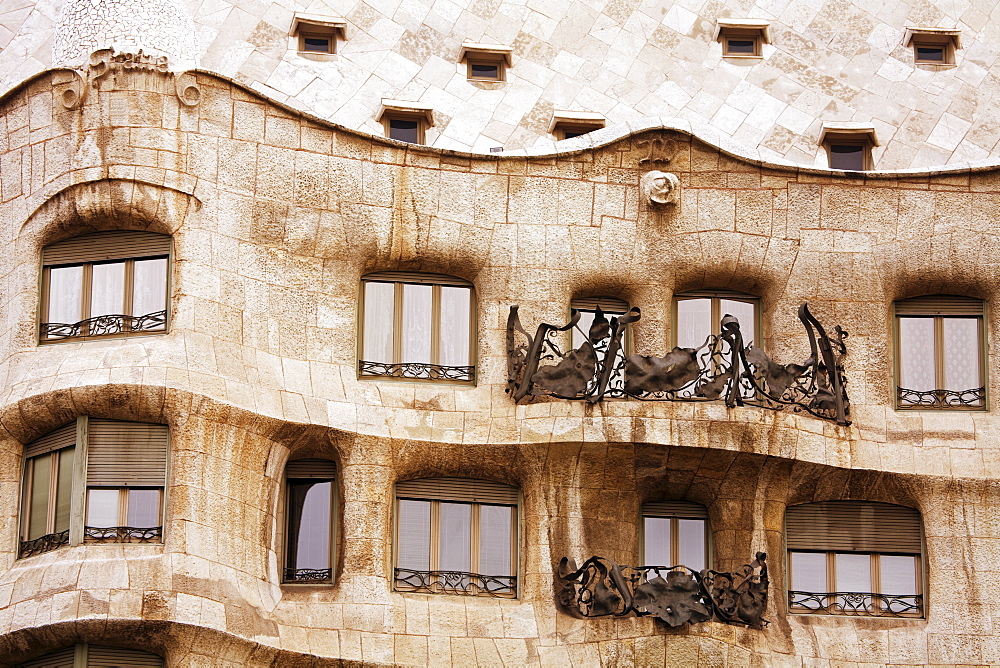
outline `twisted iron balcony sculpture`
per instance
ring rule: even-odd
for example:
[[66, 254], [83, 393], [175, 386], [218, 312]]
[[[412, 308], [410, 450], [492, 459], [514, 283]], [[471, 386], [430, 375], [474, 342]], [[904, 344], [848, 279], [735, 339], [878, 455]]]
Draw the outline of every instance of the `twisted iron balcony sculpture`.
[[53, 550], [69, 544], [69, 529], [63, 531], [44, 535], [33, 540], [20, 541], [19, 558], [25, 558]]
[[[727, 314], [721, 321], [721, 334], [709, 336], [699, 348], [675, 348], [664, 357], [622, 354], [625, 329], [640, 318], [640, 308], [634, 307], [627, 314], [609, 319], [598, 307], [589, 332], [584, 332], [577, 327], [581, 314], [574, 309], [570, 322], [563, 327], [541, 322], [533, 336], [521, 326], [517, 306], [511, 306], [507, 328], [508, 374], [507, 391], [517, 403], [529, 396], [546, 395], [564, 399], [596, 402], [606, 398], [628, 397], [646, 401], [707, 401], [724, 399], [728, 407], [750, 405], [781, 411], [785, 406], [848, 426], [849, 402], [846, 391], [842, 360], [846, 352], [846, 332], [837, 325], [833, 339], [803, 303], [797, 312], [810, 340], [810, 356], [801, 364], [777, 364], [758, 346], [744, 344], [738, 320]], [[585, 336], [581, 347], [562, 352], [557, 335], [575, 328]]]
[[769, 622], [763, 618], [766, 607], [769, 581], [765, 553], [758, 552], [754, 561], [732, 572], [719, 572], [708, 569], [698, 572], [684, 566], [660, 566], [622, 567], [607, 559], [593, 556], [578, 569], [573, 560], [565, 557], [560, 562], [557, 574], [563, 584], [558, 596], [559, 602], [573, 614], [585, 618], [609, 616], [623, 617], [632, 614], [639, 616], [655, 615], [672, 627], [713, 620], [760, 629]]

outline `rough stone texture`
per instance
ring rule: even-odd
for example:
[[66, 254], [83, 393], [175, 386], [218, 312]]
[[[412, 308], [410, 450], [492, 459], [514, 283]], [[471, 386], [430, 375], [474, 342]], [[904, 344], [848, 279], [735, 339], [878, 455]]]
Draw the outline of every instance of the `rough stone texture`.
[[[1000, 50], [994, 4], [988, 0], [902, 0], [891, 2], [803, 0], [776, 2], [732, 0], [688, 0], [673, 2], [606, 0], [462, 0], [324, 0], [280, 2], [160, 0], [156, 3], [82, 0], [62, 4], [51, 0], [7, 0], [0, 9], [0, 92], [62, 60], [68, 46], [88, 44], [103, 33], [108, 45], [129, 35], [101, 22], [84, 24], [74, 9], [93, 6], [96, 16], [137, 17], [141, 45], [177, 45], [180, 59], [232, 78], [268, 96], [347, 127], [382, 135], [378, 119], [382, 97], [433, 104], [436, 121], [426, 140], [437, 147], [487, 152], [491, 147], [552, 149], [549, 125], [554, 109], [602, 113], [609, 121], [604, 138], [626, 135], [635, 123], [689, 124], [701, 135], [731, 142], [738, 152], [801, 165], [826, 166], [826, 153], [818, 144], [823, 120], [873, 123], [883, 145], [874, 151], [875, 167], [885, 170], [993, 163], [1000, 115], [996, 101], [1000, 86]], [[318, 61], [300, 57], [289, 34], [295, 11], [346, 19], [346, 36], [335, 59]], [[769, 21], [772, 44], [764, 44], [763, 59], [725, 59], [713, 36], [718, 18], [757, 18]], [[465, 64], [457, 62], [463, 40], [509, 45], [514, 59], [505, 84], [467, 82]], [[902, 44], [908, 26], [958, 28], [962, 39], [954, 67], [914, 64], [913, 50]], [[176, 27], [184, 5], [193, 20], [198, 42]]]
[[[170, 666], [374, 664], [701, 665], [987, 664], [1000, 662], [993, 621], [1000, 613], [992, 588], [1000, 569], [1000, 450], [997, 411], [956, 413], [899, 412], [892, 408], [891, 301], [937, 291], [986, 299], [991, 340], [1000, 335], [997, 298], [999, 174], [996, 170], [847, 177], [759, 166], [733, 157], [682, 132], [646, 131], [596, 149], [544, 157], [480, 156], [396, 145], [303, 117], [233, 83], [199, 73], [200, 104], [184, 107], [164, 75], [120, 72], [101, 80], [79, 109], [65, 109], [60, 75], [40, 76], [0, 101], [0, 344], [0, 592], [0, 657], [11, 664], [36, 649], [80, 640], [139, 643], [165, 655]], [[823, 321], [851, 331], [847, 369], [854, 424], [846, 428], [803, 415], [712, 404], [538, 401], [516, 407], [504, 393], [506, 309], [517, 302], [524, 322], [564, 321], [571, 298], [607, 294], [642, 307], [635, 348], [652, 355], [666, 352], [672, 293], [699, 288], [735, 288], [762, 297], [765, 343], [780, 361], [802, 361], [809, 348], [794, 311], [805, 300]], [[166, 422], [174, 440], [164, 545], [83, 545], [17, 561], [15, 553], [22, 445], [78, 415]], [[638, 509], [643, 500], [686, 498], [708, 506], [717, 568], [727, 569], [766, 549], [774, 576], [766, 631], [709, 623], [670, 631], [651, 619], [577, 620], [558, 609], [552, 573], [560, 557], [599, 554], [630, 564], [638, 559]], [[929, 616], [904, 620], [786, 616], [782, 512], [789, 503], [843, 498], [906, 503], [920, 509], [925, 525]], [[506, 601], [392, 592], [391, 485], [399, 479], [437, 475], [477, 477], [516, 485], [522, 490], [521, 598]], [[39, 250], [45, 245], [89, 230], [143, 228], [174, 236], [170, 334], [131, 339], [36, 345]], [[478, 301], [477, 387], [356, 379], [357, 284], [366, 271], [402, 269], [454, 274], [474, 282]], [[335, 586], [293, 587], [278, 583], [280, 474], [290, 454], [326, 455], [338, 461], [341, 509]], [[654, 210], [639, 200], [642, 141], [666, 139], [682, 191], [678, 207]], [[996, 397], [1000, 367], [991, 357], [989, 391]]]

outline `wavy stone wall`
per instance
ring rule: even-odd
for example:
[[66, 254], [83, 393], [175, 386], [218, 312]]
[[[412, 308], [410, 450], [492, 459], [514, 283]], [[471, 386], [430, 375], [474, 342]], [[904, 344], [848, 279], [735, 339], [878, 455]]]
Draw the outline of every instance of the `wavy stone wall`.
[[[40, 645], [137, 638], [176, 665], [308, 661], [302, 655], [389, 664], [721, 664], [826, 662], [956, 663], [1000, 661], [990, 620], [1000, 612], [988, 592], [1000, 562], [995, 479], [1000, 472], [996, 413], [906, 413], [893, 411], [890, 304], [894, 299], [941, 290], [994, 300], [999, 179], [995, 171], [846, 178], [753, 165], [682, 133], [649, 131], [588, 151], [529, 159], [404, 148], [301, 116], [215, 76], [199, 74], [200, 103], [181, 104], [167, 75], [119, 71], [101, 80], [78, 109], [66, 109], [64, 75], [44, 75], [0, 101], [0, 286], [0, 513], [0, 656], [15, 662]], [[504, 328], [508, 306], [519, 303], [525, 320], [563, 321], [573, 296], [614, 295], [644, 308], [635, 336], [637, 350], [665, 351], [673, 292], [709, 287], [742, 289], [762, 296], [765, 341], [781, 361], [800, 361], [809, 348], [793, 313], [801, 301], [851, 332], [847, 367], [854, 425], [842, 428], [807, 416], [711, 404], [512, 402], [505, 394]], [[174, 440], [164, 545], [81, 545], [15, 560], [21, 445], [79, 415], [167, 422]], [[638, 555], [638, 504], [664, 494], [705, 503], [710, 513], [717, 567], [732, 568], [760, 549], [772, 555], [771, 625], [762, 632], [710, 623], [669, 631], [648, 619], [577, 620], [555, 605], [552, 573], [560, 557], [600, 554], [628, 564]], [[921, 510], [925, 522], [929, 618], [893, 621], [785, 615], [782, 510], [790, 503], [841, 498], [908, 503]], [[522, 489], [521, 599], [508, 601], [391, 592], [391, 486], [396, 480], [435, 475], [483, 477]], [[175, 244], [169, 335], [38, 346], [35, 335], [40, 247], [86, 231], [117, 226], [171, 233]], [[362, 273], [390, 268], [450, 273], [474, 281], [478, 300], [478, 384], [475, 388], [356, 379], [357, 284]], [[294, 453], [337, 459], [341, 503], [336, 585], [330, 587], [281, 586], [278, 579], [280, 474]], [[650, 138], [662, 138], [682, 190], [679, 206], [655, 210], [639, 199], [639, 182]], [[992, 358], [989, 391], [995, 395], [1000, 369]], [[1000, 335], [993, 316], [988, 336]]]

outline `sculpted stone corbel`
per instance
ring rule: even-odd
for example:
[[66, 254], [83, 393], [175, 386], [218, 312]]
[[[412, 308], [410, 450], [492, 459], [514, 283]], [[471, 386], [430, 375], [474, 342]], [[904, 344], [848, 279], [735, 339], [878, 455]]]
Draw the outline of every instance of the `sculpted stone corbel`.
[[678, 177], [672, 173], [654, 170], [645, 173], [641, 178], [640, 186], [644, 199], [655, 205], [677, 204], [679, 200], [680, 188], [680, 182]]

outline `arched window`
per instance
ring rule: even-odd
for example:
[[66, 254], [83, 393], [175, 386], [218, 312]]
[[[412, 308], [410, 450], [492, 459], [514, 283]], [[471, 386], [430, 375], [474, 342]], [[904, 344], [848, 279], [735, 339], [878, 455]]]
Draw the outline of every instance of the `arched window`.
[[304, 459], [287, 462], [285, 476], [286, 480], [285, 533], [285, 566], [283, 580], [289, 582], [330, 583], [333, 579], [336, 494], [336, 465], [332, 461], [320, 459]]
[[106, 668], [110, 667], [121, 668], [161, 668], [165, 665], [162, 657], [147, 651], [82, 643], [78, 644], [20, 663], [18, 668]]
[[642, 505], [643, 533], [643, 548], [642, 563], [647, 566], [671, 566], [682, 565], [699, 572], [710, 566], [710, 537], [707, 508], [699, 504], [683, 501], [667, 501], [663, 502], [647, 502]]
[[718, 335], [721, 330], [721, 320], [726, 315], [732, 315], [738, 319], [743, 339], [744, 345], [759, 344], [758, 337], [760, 313], [760, 299], [752, 295], [726, 290], [701, 290], [677, 294], [674, 298], [674, 326], [673, 331], [674, 345], [684, 348], [697, 348], [703, 345], [710, 335]]
[[518, 490], [511, 486], [482, 480], [459, 478], [434, 478], [405, 481], [396, 484], [395, 570], [394, 589], [404, 591], [491, 596], [513, 598], [517, 593]]
[[112, 336], [132, 336], [166, 331], [171, 237], [143, 231], [108, 231], [79, 236], [46, 247], [42, 252], [42, 295], [40, 313], [40, 342], [46, 342]]
[[829, 501], [792, 506], [786, 509], [785, 524], [789, 582], [789, 612], [883, 616], [924, 616], [921, 556], [922, 552], [922, 531], [920, 514], [916, 509], [884, 503], [857, 501]]
[[162, 425], [104, 420], [84, 416], [26, 446], [21, 520], [19, 557], [28, 557], [66, 545], [84, 542], [159, 542], [162, 537], [165, 480], [169, 443], [168, 427]]
[[362, 277], [359, 377], [387, 377], [416, 380], [455, 381], [473, 382], [475, 378], [475, 306], [472, 284], [462, 279], [443, 275], [400, 272], [378, 272]]
[[984, 301], [960, 296], [934, 295], [895, 301], [897, 404], [898, 408], [929, 409], [986, 409]]

